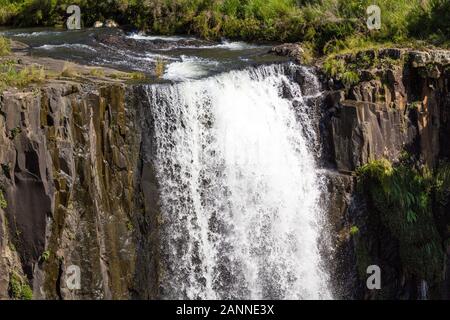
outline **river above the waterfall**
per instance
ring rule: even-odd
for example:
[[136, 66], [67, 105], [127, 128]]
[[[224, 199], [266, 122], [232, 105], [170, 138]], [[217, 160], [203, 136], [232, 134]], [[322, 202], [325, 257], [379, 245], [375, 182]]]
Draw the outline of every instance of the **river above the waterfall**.
[[223, 40], [219, 42], [208, 41], [189, 36], [168, 36], [148, 35], [135, 32], [125, 32], [119, 29], [100, 28], [96, 29], [85, 29], [74, 31], [52, 28], [33, 28], [29, 29], [0, 29], [0, 35], [25, 43], [29, 47], [25, 49], [31, 56], [46, 57], [71, 61], [86, 65], [108, 67], [124, 71], [136, 71], [143, 72], [151, 76], [157, 63], [161, 63], [165, 66], [162, 80], [179, 82], [186, 80], [199, 79], [235, 69], [242, 69], [249, 66], [286, 61], [286, 59], [267, 53], [274, 44], [254, 44], [238, 41]]

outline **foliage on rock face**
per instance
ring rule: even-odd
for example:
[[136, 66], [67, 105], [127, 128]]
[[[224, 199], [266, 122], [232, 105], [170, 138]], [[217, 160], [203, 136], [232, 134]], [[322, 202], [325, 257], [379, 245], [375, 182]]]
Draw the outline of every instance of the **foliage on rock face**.
[[364, 50], [360, 50], [360, 47], [356, 46], [354, 50], [347, 49], [337, 54], [332, 53], [328, 55], [323, 64], [323, 71], [331, 78], [341, 81], [346, 87], [350, 87], [360, 82], [362, 73], [365, 72], [365, 77], [373, 77], [371, 78], [381, 80], [378, 71], [389, 69], [393, 69], [406, 63], [408, 56], [398, 56], [392, 55], [390, 56], [381, 50], [374, 50], [370, 49]]
[[[101, 1], [79, 0], [0, 0], [0, 25], [33, 26], [48, 26], [63, 25], [67, 15], [65, 11], [68, 5], [74, 4], [81, 6], [83, 25], [90, 27], [98, 20], [114, 19], [122, 25], [130, 25], [139, 29], [162, 34], [185, 33], [195, 34], [211, 39], [223, 37], [253, 40], [299, 41], [311, 43], [318, 52], [337, 51], [357, 45], [362, 46], [389, 41], [397, 43], [407, 40], [411, 37], [441, 43], [449, 33], [450, 23], [442, 14], [449, 14], [448, 0], [267, 0], [115, 0]], [[378, 31], [368, 31], [366, 24], [366, 8], [373, 4], [380, 6], [382, 13], [382, 28]]]
[[20, 300], [31, 300], [33, 296], [33, 293], [31, 288], [25, 279], [18, 275], [17, 273], [13, 272], [10, 276], [10, 282], [9, 284], [10, 294], [13, 299]]
[[441, 280], [444, 260], [444, 252], [441, 245], [441, 238], [436, 228], [431, 207], [431, 202], [434, 183], [433, 177], [427, 169], [420, 170], [401, 164], [393, 166], [386, 160], [376, 160], [365, 165], [358, 170], [358, 179], [361, 190], [368, 196], [368, 200], [379, 215], [382, 222], [399, 242], [400, 255], [403, 265], [411, 273], [431, 283]]
[[3, 191], [4, 190], [0, 189], [0, 208], [2, 209], [6, 209], [7, 207], [7, 202], [5, 198], [4, 197]]
[[435, 176], [435, 199], [438, 205], [442, 207], [446, 207], [449, 203], [450, 199], [450, 164], [445, 163], [440, 165]]

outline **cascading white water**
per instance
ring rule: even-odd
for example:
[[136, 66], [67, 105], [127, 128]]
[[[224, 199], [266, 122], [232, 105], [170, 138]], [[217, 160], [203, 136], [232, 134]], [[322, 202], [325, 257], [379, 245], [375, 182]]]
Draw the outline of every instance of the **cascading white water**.
[[[322, 185], [310, 144], [314, 135], [301, 88], [289, 75], [294, 68], [302, 68], [292, 65], [275, 65], [230, 72], [205, 79], [188, 81], [176, 84], [148, 86], [147, 91], [152, 106], [156, 150], [155, 163], [160, 189], [161, 212], [160, 223], [161, 252], [160, 281], [162, 298], [183, 299], [327, 299], [332, 297], [328, 288], [328, 277], [323, 267], [318, 245], [323, 219], [323, 210], [319, 204]], [[313, 82], [312, 94], [318, 94], [317, 82]], [[314, 75], [304, 68], [310, 80], [315, 80]]]

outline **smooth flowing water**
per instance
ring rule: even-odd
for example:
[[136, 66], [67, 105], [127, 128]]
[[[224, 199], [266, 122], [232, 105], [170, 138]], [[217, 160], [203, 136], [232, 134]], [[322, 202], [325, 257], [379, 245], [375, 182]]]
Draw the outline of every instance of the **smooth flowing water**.
[[[280, 64], [229, 72], [199, 80], [190, 80], [175, 84], [147, 85], [147, 91], [153, 110], [156, 149], [155, 164], [160, 185], [161, 211], [161, 248], [160, 285], [162, 298], [172, 299], [332, 299], [328, 286], [328, 278], [319, 249], [319, 238], [324, 228], [324, 211], [319, 202], [323, 186], [314, 155], [315, 132], [308, 111], [307, 100], [315, 98], [319, 93], [318, 81], [309, 69], [292, 65]], [[294, 72], [301, 72], [308, 80], [303, 88], [291, 78]]]
[[189, 79], [197, 79], [231, 70], [257, 64], [284, 61], [287, 59], [268, 54], [271, 44], [250, 44], [243, 42], [235, 42], [224, 40], [220, 42], [213, 42], [185, 36], [159, 36], [134, 33], [126, 33], [118, 29], [101, 28], [70, 31], [53, 28], [32, 28], [30, 29], [0, 29], [0, 34], [24, 43], [29, 46], [26, 51], [35, 56], [48, 57], [72, 61], [95, 66], [105, 66], [126, 71], [140, 71], [152, 75], [156, 62], [161, 62], [167, 67], [161, 79], [152, 79], [157, 82], [168, 81], [181, 81]]

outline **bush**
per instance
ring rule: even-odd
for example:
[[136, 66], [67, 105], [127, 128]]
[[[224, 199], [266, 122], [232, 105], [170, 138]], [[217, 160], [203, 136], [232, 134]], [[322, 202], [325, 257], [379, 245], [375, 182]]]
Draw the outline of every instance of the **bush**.
[[450, 1], [446, 0], [431, 0], [426, 3], [426, 5], [417, 7], [409, 17], [411, 21], [409, 31], [409, 36], [417, 36], [421, 39], [425, 40], [429, 40], [437, 44], [441, 44], [448, 43], [449, 39], [448, 36], [450, 33]]
[[39, 83], [44, 81], [46, 77], [45, 71], [42, 66], [34, 65], [28, 66], [19, 70], [14, 64], [14, 63], [10, 61], [0, 64], [0, 90], [8, 86], [15, 86], [21, 88], [25, 87], [32, 83]]
[[13, 272], [10, 276], [10, 281], [9, 286], [10, 294], [13, 299], [20, 300], [30, 300], [33, 298], [33, 294], [32, 290], [27, 281], [17, 274], [18, 273]]
[[0, 57], [8, 55], [10, 52], [10, 44], [9, 40], [5, 38], [0, 36]]
[[357, 70], [359, 69], [357, 65], [353, 64], [349, 64], [344, 61], [344, 59], [338, 58], [333, 55], [327, 58], [324, 63], [323, 68], [327, 75], [341, 81], [347, 87], [352, 86], [360, 82], [360, 78]]
[[[331, 49], [335, 52], [341, 50], [369, 44], [392, 42], [405, 45], [412, 39], [444, 40], [450, 32], [450, 2], [446, 0], [429, 0], [425, 6], [422, 0], [244, 0], [118, 0], [103, 1], [70, 0], [0, 0], [0, 24], [12, 24], [18, 26], [49, 26], [62, 25], [67, 17], [65, 10], [71, 4], [79, 5], [82, 12], [82, 22], [85, 27], [90, 27], [98, 20], [113, 19], [122, 25], [129, 25], [142, 30], [162, 34], [180, 33], [195, 34], [208, 39], [218, 39], [222, 37], [250, 40], [301, 41], [311, 43], [317, 53], [322, 54]], [[373, 4], [380, 6], [382, 14], [382, 30], [370, 31], [366, 25], [366, 8]]]
[[78, 76], [78, 73], [76, 69], [72, 63], [69, 63], [65, 62], [63, 66], [63, 68], [61, 72], [61, 76], [69, 78], [73, 78]]
[[378, 214], [382, 222], [399, 242], [399, 248], [403, 266], [411, 273], [432, 284], [442, 279], [442, 267], [444, 259], [444, 253], [441, 243], [441, 238], [436, 228], [431, 206], [433, 183], [433, 178], [427, 169], [418, 170], [401, 164], [393, 166], [386, 160], [377, 160], [369, 163], [358, 169], [358, 183], [359, 189], [371, 205], [374, 212]]
[[349, 233], [351, 234], [349, 235], [355, 235], [359, 233], [359, 228], [356, 226], [352, 226], [350, 229]]
[[49, 250], [47, 250], [43, 252], [41, 256], [41, 262], [47, 262], [49, 260], [51, 253]]

